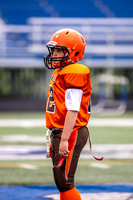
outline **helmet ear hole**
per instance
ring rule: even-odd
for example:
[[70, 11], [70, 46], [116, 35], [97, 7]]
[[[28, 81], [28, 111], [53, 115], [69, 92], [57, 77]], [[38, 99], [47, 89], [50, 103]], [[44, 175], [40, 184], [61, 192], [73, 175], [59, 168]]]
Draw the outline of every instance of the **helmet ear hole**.
[[79, 53], [80, 52], [76, 52], [74, 56], [76, 57]]

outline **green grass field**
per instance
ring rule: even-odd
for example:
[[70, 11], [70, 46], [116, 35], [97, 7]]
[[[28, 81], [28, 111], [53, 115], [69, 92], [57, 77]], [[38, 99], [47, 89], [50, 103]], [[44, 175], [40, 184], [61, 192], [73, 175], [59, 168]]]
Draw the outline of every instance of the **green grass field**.
[[[25, 160], [18, 161], [14, 160], [16, 161], [1, 161], [0, 164], [0, 185], [49, 185], [54, 184], [53, 180], [52, 171], [52, 165], [50, 160], [29, 160], [31, 161]], [[133, 161], [131, 160], [106, 160], [102, 161], [102, 164], [109, 164], [110, 168], [106, 169], [102, 169], [93, 167], [93, 164], [97, 162], [98, 161], [90, 160], [86, 160], [80, 159], [78, 168], [76, 173], [75, 182], [77, 184], [87, 184], [120, 183], [133, 183], [133, 175], [132, 177], [133, 169]], [[37, 168], [33, 170], [34, 169], [27, 169], [21, 168], [22, 164], [26, 163], [30, 166], [36, 166]]]
[[[76, 184], [91, 184], [114, 183], [133, 183], [133, 159], [105, 159], [101, 162], [97, 161], [93, 159], [80, 159], [76, 174], [75, 181]], [[0, 161], [0, 185], [49, 185], [54, 184], [52, 173], [52, 164], [50, 159], [26, 159], [24, 160], [20, 159], [16, 160], [2, 159]], [[126, 145], [133, 144], [133, 127], [92, 127], [92, 125], [89, 129], [91, 134], [92, 146], [93, 149], [93, 144], [128, 144]], [[19, 127], [0, 127], [0, 147], [3, 148], [9, 145], [9, 146], [18, 145], [18, 148], [23, 146], [30, 145], [34, 145], [44, 146], [43, 142], [33, 142], [29, 140], [25, 141], [15, 141], [3, 140], [4, 137], [21, 135], [37, 137], [39, 136], [45, 138], [45, 134], [46, 128], [44, 127], [25, 128]], [[0, 119], [41, 119], [45, 117], [44, 113], [0, 113]], [[125, 115], [118, 117], [121, 118], [133, 118], [133, 113], [126, 113]], [[100, 118], [105, 116], [92, 116], [92, 118]], [[90, 154], [89, 149], [87, 154]], [[25, 165], [29, 167], [24, 168]], [[104, 151], [103, 154], [104, 157]]]

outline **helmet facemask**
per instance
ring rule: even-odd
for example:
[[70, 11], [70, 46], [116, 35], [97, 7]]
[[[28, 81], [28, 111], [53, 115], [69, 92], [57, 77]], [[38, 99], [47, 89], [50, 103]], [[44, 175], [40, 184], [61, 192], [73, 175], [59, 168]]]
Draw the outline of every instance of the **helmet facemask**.
[[[61, 68], [66, 66], [66, 65], [70, 64], [69, 57], [69, 52], [67, 48], [68, 47], [63, 46], [55, 45], [49, 43], [45, 46], [48, 48], [49, 53], [48, 55], [44, 57], [44, 63], [47, 69]], [[56, 49], [61, 50], [62, 50], [62, 51], [64, 55], [63, 57], [57, 57], [51, 56], [55, 53], [54, 52]]]

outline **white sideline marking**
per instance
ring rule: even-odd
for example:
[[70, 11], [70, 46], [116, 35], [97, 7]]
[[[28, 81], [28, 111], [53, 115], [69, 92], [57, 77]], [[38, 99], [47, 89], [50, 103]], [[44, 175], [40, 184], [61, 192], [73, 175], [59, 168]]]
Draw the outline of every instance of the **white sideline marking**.
[[[0, 160], [15, 159], [46, 159], [46, 146], [45, 144], [43, 145], [16, 145], [0, 146]], [[102, 144], [98, 145], [94, 144], [96, 145], [92, 145], [92, 149], [94, 154], [96, 157], [100, 157], [103, 156], [105, 160], [106, 159], [133, 159], [133, 145], [131, 144], [126, 144], [128, 145], [122, 144], [112, 144], [114, 145]], [[93, 159], [92, 155], [90, 154], [89, 145], [86, 145], [82, 152], [80, 157], [82, 158], [89, 159]]]
[[[92, 147], [93, 154], [97, 157], [104, 157], [104, 159], [133, 159], [133, 145], [131, 144], [93, 144]], [[86, 145], [83, 150], [81, 154], [81, 158], [90, 158], [92, 157], [89, 152], [89, 148], [88, 145]]]
[[[46, 122], [45, 119], [0, 119], [0, 127], [28, 127], [26, 128], [35, 127], [44, 127], [46, 126]], [[116, 126], [125, 127], [133, 127], [133, 119], [129, 118], [98, 118], [94, 119], [90, 118], [88, 125], [91, 126], [114, 126], [118, 127]]]
[[[94, 200], [104, 200], [102, 199], [109, 200], [125, 200], [130, 199], [130, 198], [132, 194], [133, 193], [127, 193], [121, 192], [123, 193], [113, 192], [109, 193], [109, 192], [107, 193], [80, 193], [82, 200], [87, 200], [85, 199]], [[59, 194], [53, 194], [49, 195], [46, 195], [42, 197], [47, 198], [54, 200], [59, 200], [60, 196], [59, 198]]]
[[0, 146], [0, 160], [17, 159], [44, 159], [46, 158], [45, 153], [45, 147], [43, 146], [37, 145], [31, 146], [33, 145], [13, 145], [9, 146], [11, 145], [6, 146], [4, 145], [5, 146]]

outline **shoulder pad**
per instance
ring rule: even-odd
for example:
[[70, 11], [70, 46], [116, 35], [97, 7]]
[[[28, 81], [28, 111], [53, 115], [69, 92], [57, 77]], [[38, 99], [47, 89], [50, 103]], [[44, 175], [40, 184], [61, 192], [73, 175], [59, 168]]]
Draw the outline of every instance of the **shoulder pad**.
[[90, 71], [88, 67], [82, 64], [71, 64], [63, 68], [60, 72], [60, 74], [77, 73], [76, 74], [78, 73], [79, 74], [86, 74], [90, 73]]

